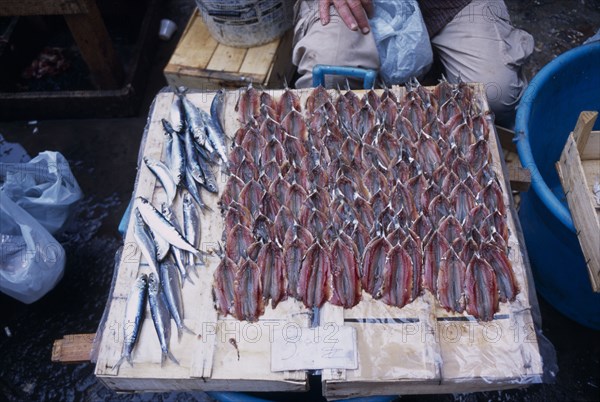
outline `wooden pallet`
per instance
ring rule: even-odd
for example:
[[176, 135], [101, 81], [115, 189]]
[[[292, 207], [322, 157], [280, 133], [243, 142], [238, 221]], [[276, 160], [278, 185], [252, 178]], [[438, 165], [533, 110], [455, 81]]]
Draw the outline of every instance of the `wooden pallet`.
[[268, 88], [282, 88], [285, 82], [291, 82], [295, 70], [291, 62], [292, 36], [291, 30], [278, 39], [261, 46], [242, 48], [231, 47], [219, 43], [211, 35], [197, 9], [191, 17], [172, 56], [164, 70], [164, 74], [168, 84], [177, 87], [182, 86], [204, 90], [215, 90], [222, 87], [229, 88], [237, 88], [246, 85], [251, 82], [257, 86]]
[[[323, 392], [330, 399], [372, 395], [459, 392], [518, 387], [541, 381], [542, 364], [531, 316], [527, 278], [522, 246], [516, 235], [515, 223], [516, 215], [512, 210], [509, 215], [510, 255], [521, 292], [513, 303], [503, 305], [493, 321], [481, 324], [466, 316], [448, 313], [437, 305], [432, 295], [426, 294], [402, 309], [388, 306], [364, 294], [360, 304], [349, 311], [327, 304], [321, 309], [319, 329], [324, 336], [346, 333], [345, 329], [353, 328], [358, 359], [358, 368], [329, 368], [322, 370]], [[125, 237], [124, 250], [117, 268], [115, 284], [109, 299], [107, 319], [99, 331], [101, 337], [95, 373], [104, 384], [117, 391], [213, 390], [226, 391], [299, 391], [307, 389], [306, 371], [271, 372], [271, 361], [283, 357], [270, 354], [279, 332], [291, 327], [303, 330], [309, 326], [310, 312], [298, 301], [286, 300], [273, 311], [269, 306], [256, 324], [217, 315], [211, 293], [214, 271], [219, 261], [217, 257], [210, 258], [193, 285], [186, 284], [183, 291], [186, 322], [199, 336], [184, 334], [180, 342], [172, 335], [171, 350], [180, 361], [180, 366], [167, 362], [161, 369], [159, 345], [148, 314], [134, 353], [134, 367], [124, 364], [117, 370], [113, 369], [122, 351], [121, 331], [127, 294], [136, 275], [148, 269], [140, 260], [130, 224]], [[142, 154], [158, 158], [164, 155], [164, 137], [159, 119], [168, 117], [173, 93], [162, 93], [156, 97], [141, 150]], [[215, 212], [203, 216], [201, 243], [204, 250], [214, 249], [221, 238], [222, 220], [217, 207], [218, 198], [206, 195], [206, 202]], [[156, 205], [165, 198], [147, 167], [139, 166], [134, 195], [153, 199]], [[234, 109], [238, 92], [227, 92], [225, 131], [230, 138], [239, 127]], [[510, 205], [495, 135], [490, 135], [490, 146], [494, 168], [503, 186], [506, 205]], [[207, 110], [213, 97], [212, 93], [189, 94], [193, 102]], [[309, 90], [297, 90], [303, 104]], [[228, 177], [221, 175], [221, 190]], [[282, 91], [272, 91], [276, 98]]]
[[587, 111], [581, 113], [574, 131], [569, 135], [559, 161], [556, 165], [565, 194], [574, 224], [577, 230], [577, 234], [588, 268], [591, 284], [594, 292], [600, 292], [600, 201], [597, 201], [594, 195], [594, 184], [600, 185], [600, 131], [591, 131], [599, 113]]

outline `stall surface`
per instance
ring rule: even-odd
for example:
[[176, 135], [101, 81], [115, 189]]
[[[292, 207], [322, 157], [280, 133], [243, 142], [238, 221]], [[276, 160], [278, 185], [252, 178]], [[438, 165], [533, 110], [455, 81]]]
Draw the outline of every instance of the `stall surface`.
[[[50, 362], [52, 342], [66, 334], [95, 332], [108, 296], [113, 269], [115, 253], [122, 241], [117, 227], [130, 199], [135, 177], [138, 152], [151, 101], [166, 84], [162, 71], [175, 47], [181, 30], [168, 42], [161, 42], [154, 58], [143, 103], [136, 117], [124, 119], [99, 119], [20, 121], [0, 121], [0, 132], [6, 142], [0, 143], [3, 152], [16, 148], [8, 143], [20, 143], [32, 157], [42, 150], [58, 150], [66, 156], [86, 196], [79, 208], [74, 227], [59, 239], [67, 251], [67, 265], [64, 278], [52, 292], [34, 305], [24, 305], [4, 295], [0, 295], [0, 303], [3, 313], [0, 319], [0, 400], [118, 400], [129, 401], [190, 400], [211, 401], [213, 396], [201, 392], [187, 393], [182, 392], [133, 395], [118, 395], [103, 386], [94, 375], [94, 366], [90, 364], [62, 365]], [[534, 385], [524, 389], [466, 394], [405, 396], [402, 400], [463, 400], [467, 401], [492, 400], [600, 400], [600, 350], [596, 339], [598, 334], [569, 320], [540, 299], [544, 333], [556, 348], [559, 368], [555, 384]], [[536, 50], [528, 67], [530, 76], [557, 55], [580, 44], [600, 26], [599, 1], [561, 2], [557, 0], [539, 1], [532, 5], [510, 0], [508, 4], [515, 24], [529, 30], [536, 39]], [[194, 3], [182, 0], [170, 0], [163, 3], [163, 15], [175, 21], [182, 28], [193, 11]], [[272, 400], [318, 400], [321, 396], [320, 381], [310, 378], [311, 394], [252, 394]]]

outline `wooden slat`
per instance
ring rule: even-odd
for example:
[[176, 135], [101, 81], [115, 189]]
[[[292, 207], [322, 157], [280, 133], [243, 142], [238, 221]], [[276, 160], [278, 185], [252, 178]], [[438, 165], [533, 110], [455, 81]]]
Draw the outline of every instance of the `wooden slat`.
[[219, 72], [219, 71], [228, 72], [238, 72], [243, 62], [247, 52], [247, 49], [243, 48], [238, 48], [227, 46], [220, 44], [215, 51], [209, 63], [206, 68], [207, 70]]
[[502, 149], [512, 152], [516, 153], [517, 151], [516, 143], [513, 140], [515, 135], [514, 131], [507, 128], [495, 125], [495, 127]]
[[196, 10], [190, 19], [172, 56], [167, 67], [169, 67], [169, 71], [177, 74], [180, 67], [198, 69], [202, 70], [207, 67], [215, 51], [219, 44], [212, 36]]
[[580, 156], [582, 161], [591, 160], [595, 160], [600, 159], [600, 131], [592, 131], [589, 136], [587, 143], [583, 151]]
[[585, 148], [592, 129], [596, 120], [598, 116], [598, 112], [594, 111], [582, 111], [577, 121], [573, 134], [574, 140], [577, 145], [579, 155], [583, 154]]
[[87, 0], [2, 0], [0, 3], [0, 16], [16, 16], [39, 15], [55, 15], [78, 14], [89, 12]]
[[518, 192], [528, 191], [531, 185], [531, 172], [527, 169], [522, 167], [518, 161], [516, 161], [507, 164], [507, 171], [509, 178], [510, 184], [512, 191], [520, 191]]
[[275, 56], [279, 43], [279, 39], [278, 39], [264, 45], [248, 48], [245, 58], [239, 69], [239, 73], [243, 75], [248, 74], [255, 74], [259, 75], [262, 74], [266, 77]]
[[53, 362], [64, 363], [81, 363], [90, 361], [90, 354], [92, 349], [92, 345], [96, 334], [80, 334], [66, 335], [61, 339], [54, 340], [51, 359]]
[[246, 48], [239, 48], [229, 47], [218, 43], [212, 36], [197, 9], [191, 17], [171, 58], [163, 71], [167, 82], [172, 86], [183, 86], [205, 90], [215, 90], [221, 88], [238, 88], [251, 82], [258, 86], [270, 88], [282, 88], [285, 81], [291, 82], [295, 68], [291, 62], [291, 53], [293, 32], [290, 30], [280, 38], [261, 46]]
[[[600, 247], [600, 221], [595, 209], [595, 206], [581, 161], [577, 144], [572, 133], [570, 134], [557, 166], [558, 173], [565, 193], [573, 221], [577, 230], [577, 234], [586, 262], [592, 287], [595, 292], [600, 292]], [[596, 175], [600, 175], [599, 170]]]
[[88, 12], [84, 14], [65, 15], [65, 19], [82, 56], [89, 68], [92, 80], [98, 89], [116, 89], [120, 87], [122, 83], [124, 75], [123, 67], [113, 47], [99, 10], [94, 0], [79, 0], [87, 3]]

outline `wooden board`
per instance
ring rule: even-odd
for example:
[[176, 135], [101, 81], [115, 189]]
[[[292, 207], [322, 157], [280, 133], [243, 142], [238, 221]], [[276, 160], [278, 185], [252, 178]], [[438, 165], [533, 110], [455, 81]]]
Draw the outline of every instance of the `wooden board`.
[[53, 362], [68, 363], [82, 363], [90, 361], [92, 347], [95, 336], [95, 334], [76, 334], [66, 335], [61, 339], [54, 340], [51, 359]]
[[593, 292], [600, 292], [600, 206], [594, 195], [594, 184], [600, 185], [600, 132], [591, 130], [596, 119], [598, 112], [582, 112], [574, 132], [569, 135], [559, 161], [556, 165], [574, 224], [577, 230], [577, 234], [587, 265]]
[[256, 85], [268, 88], [282, 88], [285, 81], [291, 82], [294, 69], [291, 62], [292, 32], [288, 31], [284, 36], [261, 46], [245, 48], [230, 47], [219, 43], [211, 35], [198, 10], [194, 11], [172, 56], [164, 70], [165, 78], [169, 84], [176, 87], [182, 86], [204, 90], [214, 90], [222, 87], [233, 88], [244, 86], [251, 82]]
[[[360, 344], [360, 368], [356, 370], [347, 370], [342, 377], [323, 372], [324, 392], [328, 399], [338, 399], [356, 396], [406, 394], [430, 394], [480, 391], [519, 387], [524, 384], [541, 382], [542, 362], [534, 329], [529, 299], [526, 267], [524, 261], [525, 246], [519, 242], [514, 220], [519, 218], [512, 207], [508, 213], [510, 259], [521, 291], [513, 303], [501, 303], [501, 309], [490, 323], [478, 322], [463, 315], [447, 312], [439, 306], [429, 292], [414, 302], [401, 309], [386, 306], [379, 302], [375, 303], [363, 294], [364, 300], [353, 309], [342, 311], [345, 324], [357, 327], [365, 343]], [[506, 206], [513, 205], [502, 164], [499, 143], [494, 126], [490, 124], [489, 150], [492, 156], [492, 167], [500, 180]], [[474, 89], [485, 99], [483, 88], [477, 84]], [[400, 99], [405, 88], [396, 88]], [[381, 322], [393, 322], [393, 325], [381, 325]]]
[[[510, 256], [521, 292], [513, 303], [503, 305], [493, 321], [486, 323], [478, 322], [465, 315], [450, 314], [438, 306], [432, 295], [428, 293], [401, 309], [388, 306], [364, 293], [359, 305], [349, 311], [327, 304], [320, 311], [319, 328], [352, 327], [356, 332], [359, 367], [355, 369], [322, 369], [323, 393], [330, 399], [372, 395], [459, 392], [518, 387], [541, 381], [542, 365], [532, 321], [523, 246], [516, 235], [514, 210], [510, 210], [508, 219]], [[301, 391], [307, 388], [306, 372], [270, 372], [272, 333], [288, 326], [308, 327], [311, 314], [299, 301], [285, 300], [274, 311], [269, 307], [255, 324], [217, 315], [213, 305], [211, 289], [218, 258], [210, 258], [193, 285], [187, 283], [183, 289], [186, 324], [199, 335], [184, 334], [179, 342], [174, 335], [170, 345], [174, 355], [181, 361], [179, 367], [167, 361], [161, 369], [158, 343], [150, 319], [146, 317], [134, 356], [134, 367], [124, 364], [117, 371], [113, 367], [121, 355], [122, 343], [120, 335], [127, 293], [135, 277], [149, 268], [142, 262], [129, 226], [125, 238], [125, 249], [116, 274], [115, 286], [108, 301], [109, 311], [101, 336], [95, 375], [110, 388], [119, 391], [215, 390], [224, 391]], [[141, 148], [141, 155], [161, 157], [165, 151], [160, 119], [168, 116], [173, 93], [162, 93], [157, 96]], [[214, 249], [221, 238], [223, 223], [216, 204], [218, 197], [206, 195], [206, 202], [216, 212], [202, 216], [202, 249]], [[146, 166], [140, 166], [134, 196], [141, 195], [153, 199], [156, 204], [165, 198]], [[495, 132], [491, 126], [490, 146], [493, 168], [501, 182], [506, 205], [511, 205]], [[225, 103], [225, 130], [230, 139], [240, 126], [234, 110], [239, 92], [228, 91]], [[208, 110], [212, 97], [212, 93], [189, 94], [194, 103]], [[303, 105], [310, 90], [296, 90]], [[228, 177], [221, 175], [221, 190]], [[270, 91], [276, 99], [282, 91]], [[394, 88], [400, 98], [404, 89]]]
[[[117, 269], [115, 284], [109, 299], [109, 311], [102, 335], [95, 373], [100, 380], [110, 388], [119, 391], [213, 390], [226, 391], [302, 391], [307, 389], [307, 381], [305, 372], [289, 372], [271, 373], [270, 368], [270, 332], [289, 322], [307, 328], [310, 314], [298, 301], [288, 301], [281, 303], [275, 312], [269, 308], [258, 323], [239, 322], [230, 318], [219, 318], [213, 306], [212, 287], [214, 272], [220, 259], [214, 256], [207, 259], [206, 267], [198, 267], [199, 278], [192, 275], [193, 284], [187, 282], [183, 288], [185, 322], [197, 335], [184, 333], [180, 341], [173, 335], [170, 343], [172, 352], [181, 365], [168, 362], [162, 368], [160, 364], [160, 350], [149, 312], [146, 316], [134, 355], [134, 367], [125, 363], [118, 369], [113, 368], [121, 356], [124, 308], [127, 296], [133, 280], [142, 272], [148, 272], [149, 268], [142, 259], [134, 238], [131, 221], [125, 236], [123, 254]], [[169, 111], [174, 95], [170, 93], [162, 93], [157, 96], [141, 148], [141, 154], [164, 160], [164, 137], [161, 119], [169, 117]], [[218, 196], [210, 196], [204, 192], [204, 198], [207, 204], [215, 212], [202, 215], [201, 237], [200, 244], [204, 251], [217, 249], [223, 229], [223, 222], [219, 213]], [[138, 168], [134, 196], [148, 197], [156, 206], [166, 199], [161, 187], [155, 189], [156, 179], [144, 164]], [[201, 93], [188, 95], [194, 103], [208, 111], [214, 94]], [[218, 172], [217, 176], [222, 178], [219, 183], [222, 192], [227, 177]], [[181, 222], [180, 199], [176, 199], [175, 209]], [[230, 134], [230, 124], [226, 122], [226, 128]], [[172, 333], [176, 334], [176, 327], [172, 326]]]

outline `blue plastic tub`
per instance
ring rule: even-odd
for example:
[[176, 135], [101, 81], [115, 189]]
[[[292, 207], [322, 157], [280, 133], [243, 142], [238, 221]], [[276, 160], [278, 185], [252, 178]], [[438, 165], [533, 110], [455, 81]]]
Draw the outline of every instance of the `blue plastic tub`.
[[[584, 259], [558, 175], [555, 167], [569, 134], [573, 129], [581, 111], [590, 110], [600, 111], [600, 41], [569, 50], [544, 67], [532, 80], [520, 103], [516, 118], [517, 148], [522, 165], [530, 170], [532, 175], [532, 187], [529, 192], [523, 193], [519, 214], [533, 271], [537, 291], [560, 312], [583, 325], [600, 330], [600, 294], [593, 292]], [[595, 130], [600, 129], [600, 119], [597, 120]]]

